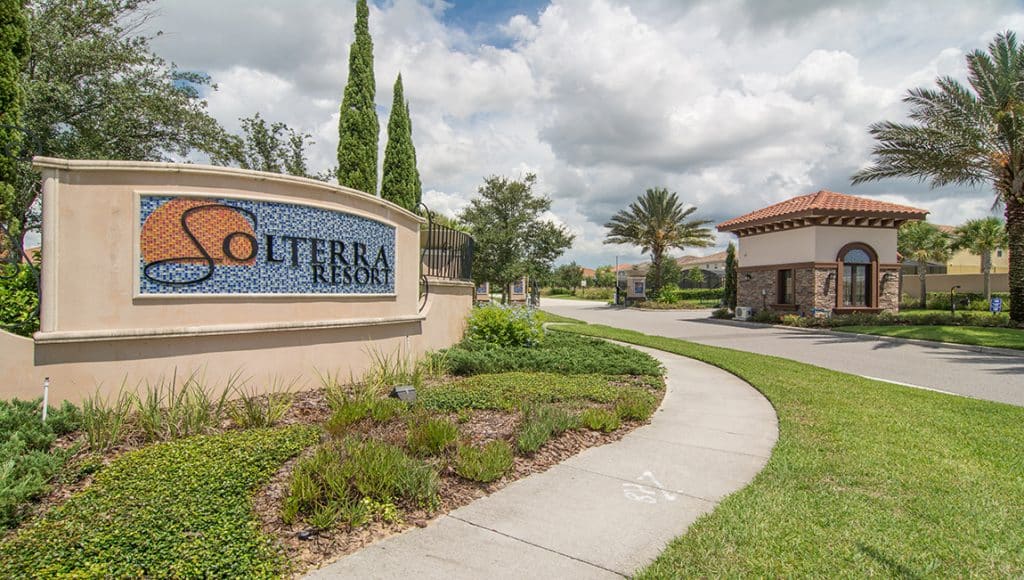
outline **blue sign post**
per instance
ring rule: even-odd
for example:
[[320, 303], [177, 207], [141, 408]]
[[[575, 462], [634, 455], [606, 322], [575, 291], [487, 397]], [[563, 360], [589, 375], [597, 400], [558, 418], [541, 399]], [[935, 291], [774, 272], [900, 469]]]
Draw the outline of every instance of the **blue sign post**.
[[1002, 308], [1002, 299], [998, 297], [993, 297], [990, 302], [990, 311], [994, 314], [1001, 312]]

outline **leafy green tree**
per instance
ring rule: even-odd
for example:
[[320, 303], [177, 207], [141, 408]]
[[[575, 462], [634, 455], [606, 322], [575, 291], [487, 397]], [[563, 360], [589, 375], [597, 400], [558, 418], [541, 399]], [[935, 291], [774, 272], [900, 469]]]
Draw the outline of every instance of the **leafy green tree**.
[[557, 285], [570, 289], [574, 292], [581, 285], [583, 278], [583, 269], [574, 261], [569, 264], [565, 264], [555, 269], [555, 281]]
[[946, 263], [951, 255], [950, 240], [948, 236], [932, 224], [921, 221], [913, 221], [902, 224], [898, 232], [898, 251], [904, 259], [916, 262], [920, 285], [920, 308], [926, 308], [927, 300], [927, 266], [929, 262]]
[[511, 180], [505, 177], [489, 176], [478, 190], [479, 194], [459, 216], [459, 221], [468, 227], [475, 240], [473, 276], [477, 283], [489, 281], [501, 287], [503, 301], [507, 299], [509, 286], [525, 274], [539, 279], [551, 270], [551, 264], [571, 246], [574, 236], [563, 227], [541, 218], [542, 214], [550, 209], [551, 199], [532, 193], [537, 178], [533, 173], [520, 180]]
[[687, 281], [691, 283], [695, 287], [699, 287], [703, 284], [704, 278], [702, 271], [696, 266], [687, 271]]
[[653, 279], [649, 283], [652, 292], [658, 292], [664, 279], [664, 256], [669, 249], [676, 248], [681, 250], [687, 247], [706, 247], [712, 245], [713, 235], [706, 226], [711, 222], [707, 220], [688, 219], [691, 214], [696, 211], [696, 207], [685, 208], [679, 201], [676, 193], [670, 193], [664, 188], [649, 189], [627, 208], [615, 214], [605, 226], [609, 230], [605, 240], [605, 244], [626, 244], [639, 246], [642, 253], [651, 253]]
[[613, 268], [611, 265], [599, 266], [595, 271], [595, 285], [602, 288], [613, 287], [616, 282], [616, 276]]
[[416, 155], [411, 132], [411, 120], [409, 116], [408, 104], [405, 100], [401, 74], [399, 74], [394, 85], [394, 97], [388, 125], [388, 140], [385, 151], [381, 189], [381, 196], [411, 211], [415, 211], [422, 198], [422, 190], [420, 178], [416, 165]]
[[[224, 145], [225, 133], [207, 111], [199, 90], [211, 86], [208, 76], [179, 70], [152, 52], [149, 44], [153, 36], [142, 33], [152, 16], [151, 0], [30, 0], [27, 4], [30, 50], [20, 72], [26, 95], [22, 122], [29, 133], [33, 150], [52, 157], [162, 161], [177, 160], [195, 151], [216, 154]], [[4, 204], [16, 231], [24, 232], [40, 226], [36, 188], [22, 187], [14, 200]], [[9, 37], [5, 26], [4, 41]]]
[[727, 247], [725, 264], [724, 297], [726, 307], [735, 309], [737, 302], [737, 286], [738, 266], [735, 253], [736, 249], [734, 244], [731, 241]]
[[22, 170], [17, 159], [24, 146], [24, 134], [16, 128], [22, 125], [22, 111], [24, 104], [24, 92], [21, 84], [20, 71], [29, 53], [28, 20], [20, 0], [0, 0], [0, 227], [0, 257], [9, 256], [15, 260], [20, 260], [23, 213], [18, 200], [23, 181], [21, 177]]
[[997, 35], [986, 51], [978, 50], [966, 55], [969, 88], [948, 76], [937, 78], [938, 89], [918, 88], [910, 90], [904, 100], [910, 104], [910, 123], [880, 122], [870, 126], [870, 132], [876, 139], [873, 164], [852, 176], [855, 183], [898, 177], [910, 177], [929, 181], [933, 187], [954, 184], [976, 185], [991, 184], [997, 200], [1005, 209], [1009, 254], [1010, 318], [1018, 323], [1024, 323], [1024, 47], [1019, 45], [1015, 33], [1007, 31]]
[[298, 132], [281, 122], [268, 123], [257, 113], [253, 116], [241, 119], [243, 135], [226, 136], [223, 149], [211, 157], [215, 164], [229, 165], [237, 165], [241, 168], [300, 176], [320, 178], [309, 173], [306, 155], [306, 147], [313, 144], [310, 134]]
[[984, 276], [984, 292], [987, 300], [991, 300], [991, 286], [990, 281], [992, 266], [992, 252], [998, 249], [1005, 249], [1008, 244], [1007, 234], [1003, 221], [995, 217], [987, 217], [968, 221], [956, 228], [955, 236], [952, 242], [952, 250], [959, 250], [964, 249], [981, 257], [981, 269]]
[[[677, 261], [673, 259], [666, 259], [662, 261], [660, 269], [656, 269], [652, 264], [648, 269], [645, 279], [649, 295], [658, 295], [664, 286], [671, 284], [677, 289], [683, 278], [683, 272]], [[657, 288], [657, 294], [651, 294], [655, 292], [654, 288]], [[657, 286], [659, 279], [662, 286]], [[660, 277], [655, 273], [660, 271]]]
[[373, 194], [377, 192], [377, 166], [379, 125], [375, 105], [375, 80], [373, 68], [373, 44], [368, 25], [369, 13], [366, 0], [358, 0], [356, 7], [355, 38], [350, 48], [349, 61], [349, 73], [340, 110], [338, 157], [338, 182], [342, 185]]

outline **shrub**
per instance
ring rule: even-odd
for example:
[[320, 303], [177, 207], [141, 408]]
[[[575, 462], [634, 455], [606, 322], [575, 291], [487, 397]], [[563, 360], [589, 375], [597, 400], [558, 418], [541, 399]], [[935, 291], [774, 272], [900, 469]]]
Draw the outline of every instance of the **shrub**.
[[617, 430], [621, 425], [621, 421], [616, 413], [600, 408], [587, 408], [580, 415], [580, 422], [582, 426], [594, 431], [611, 432]]
[[31, 265], [22, 265], [17, 272], [12, 273], [10, 265], [0, 264], [0, 329], [24, 336], [31, 337], [33, 333], [39, 330], [39, 319], [38, 315], [39, 301], [37, 278], [39, 271], [37, 266]]
[[720, 308], [715, 310], [711, 313], [712, 318], [719, 319], [730, 319], [734, 318], [734, 313], [728, 308]]
[[294, 400], [293, 388], [296, 380], [288, 384], [278, 379], [274, 379], [268, 392], [262, 395], [257, 393], [255, 389], [241, 388], [235, 389], [240, 398], [232, 405], [228, 406], [228, 413], [234, 422], [243, 428], [254, 428], [271, 427], [284, 417]]
[[562, 332], [549, 332], [543, 344], [535, 348], [520, 347], [496, 348], [485, 343], [466, 341], [446, 351], [445, 355], [452, 374], [464, 376], [485, 373], [498, 373], [514, 371], [539, 371], [569, 374], [621, 374], [658, 376], [663, 372], [657, 360], [637, 350], [598, 339]]
[[678, 285], [674, 283], [670, 282], [665, 284], [664, 284], [657, 294], [656, 301], [665, 304], [678, 304], [682, 299], [680, 294]]
[[724, 299], [724, 287], [718, 288], [699, 288], [681, 289], [677, 291], [681, 300], [686, 300], [716, 301]]
[[416, 456], [435, 456], [440, 455], [456, 443], [458, 436], [458, 429], [455, 424], [444, 418], [432, 418], [421, 414], [410, 421], [407, 437], [407, 444], [410, 451]]
[[499, 479], [510, 469], [513, 463], [513, 454], [512, 449], [508, 442], [501, 440], [493, 440], [480, 447], [467, 445], [459, 447], [455, 467], [456, 471], [461, 477], [474, 481], [486, 483]]
[[778, 313], [769, 309], [759, 309], [750, 319], [755, 322], [774, 324], [781, 322], [781, 315]]
[[41, 399], [26, 401], [14, 399], [9, 401], [0, 401], [0, 531], [13, 527], [23, 516], [26, 505], [43, 492], [47, 483], [59, 472], [70, 452], [51, 449], [56, 437], [76, 429], [79, 418], [78, 409], [66, 401], [60, 409], [48, 408], [48, 421], [44, 424], [41, 420]]
[[467, 337], [471, 340], [479, 341], [503, 347], [530, 347], [540, 344], [544, 337], [542, 325], [531, 309], [523, 307], [508, 307], [500, 305], [487, 305], [474, 308], [469, 317], [467, 328]]
[[657, 405], [657, 399], [650, 393], [646, 391], [634, 388], [622, 391], [615, 405], [615, 413], [618, 418], [622, 420], [631, 420], [642, 421], [648, 419], [654, 411]]
[[317, 431], [306, 426], [273, 430], [258, 429], [195, 437], [153, 445], [121, 456], [98, 473], [90, 486], [0, 543], [0, 556], [5, 576], [15, 578], [42, 577], [274, 577], [283, 573], [284, 561], [270, 539], [261, 532], [251, 507], [251, 493], [289, 458], [317, 440]]

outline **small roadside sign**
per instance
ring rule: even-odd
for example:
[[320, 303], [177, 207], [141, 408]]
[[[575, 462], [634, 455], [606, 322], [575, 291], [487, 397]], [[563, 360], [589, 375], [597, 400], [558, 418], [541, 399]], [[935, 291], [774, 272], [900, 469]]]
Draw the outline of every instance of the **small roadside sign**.
[[997, 313], [1001, 312], [1002, 308], [1002, 299], [998, 297], [992, 297], [990, 304], [990, 311], [993, 313]]

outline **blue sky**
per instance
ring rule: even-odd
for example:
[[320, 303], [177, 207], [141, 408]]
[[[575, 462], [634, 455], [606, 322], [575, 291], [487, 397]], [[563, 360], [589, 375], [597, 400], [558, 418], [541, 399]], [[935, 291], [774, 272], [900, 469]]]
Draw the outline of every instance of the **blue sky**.
[[460, 28], [481, 42], [504, 48], [509, 46], [512, 39], [500, 31], [500, 26], [518, 14], [536, 17], [549, 2], [539, 0], [474, 0], [470, 1], [452, 1], [448, 2], [441, 19], [447, 26]]

